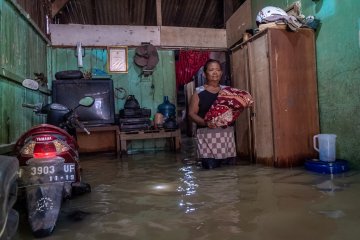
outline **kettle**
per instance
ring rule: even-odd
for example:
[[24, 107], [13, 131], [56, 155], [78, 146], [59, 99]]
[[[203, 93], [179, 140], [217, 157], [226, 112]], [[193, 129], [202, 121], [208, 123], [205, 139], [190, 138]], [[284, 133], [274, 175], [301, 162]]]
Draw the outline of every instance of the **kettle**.
[[126, 100], [124, 106], [125, 109], [139, 109], [140, 107], [140, 106], [137, 100], [134, 96], [135, 95], [129, 95]]

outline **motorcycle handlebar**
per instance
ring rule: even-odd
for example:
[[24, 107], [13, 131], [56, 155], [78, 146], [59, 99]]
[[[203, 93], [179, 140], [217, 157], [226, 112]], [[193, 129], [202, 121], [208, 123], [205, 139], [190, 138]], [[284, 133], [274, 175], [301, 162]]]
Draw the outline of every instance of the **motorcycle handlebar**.
[[43, 106], [41, 103], [37, 104], [33, 104], [23, 103], [22, 106], [28, 108], [33, 109], [33, 112], [37, 113], [35, 114], [40, 114]]

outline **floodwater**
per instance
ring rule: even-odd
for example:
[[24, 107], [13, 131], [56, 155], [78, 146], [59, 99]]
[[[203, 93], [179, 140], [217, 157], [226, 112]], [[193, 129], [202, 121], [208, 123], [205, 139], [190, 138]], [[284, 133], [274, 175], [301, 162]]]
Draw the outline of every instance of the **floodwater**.
[[[192, 161], [193, 157], [186, 147], [181, 154], [163, 151], [154, 153], [140, 153], [128, 155], [120, 159], [108, 154], [82, 157], [83, 179], [92, 185], [92, 192], [64, 202], [57, 226], [51, 236], [43, 239], [63, 240], [68, 239], [91, 240], [95, 239], [188, 240], [280, 240], [284, 239], [345, 240], [360, 239], [360, 173], [353, 171], [337, 175], [322, 175], [306, 171], [302, 168], [288, 169], [278, 169], [242, 163], [234, 166], [226, 166], [213, 170], [203, 170]], [[23, 216], [15, 240], [33, 239]]]

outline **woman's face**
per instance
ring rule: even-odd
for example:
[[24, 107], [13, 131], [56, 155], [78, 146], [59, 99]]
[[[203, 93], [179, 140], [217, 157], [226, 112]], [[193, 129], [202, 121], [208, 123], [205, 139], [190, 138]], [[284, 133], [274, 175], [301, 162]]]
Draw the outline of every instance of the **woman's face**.
[[213, 62], [209, 64], [205, 73], [205, 78], [206, 76], [207, 81], [215, 81], [219, 82], [221, 80], [222, 72], [221, 67], [217, 62]]

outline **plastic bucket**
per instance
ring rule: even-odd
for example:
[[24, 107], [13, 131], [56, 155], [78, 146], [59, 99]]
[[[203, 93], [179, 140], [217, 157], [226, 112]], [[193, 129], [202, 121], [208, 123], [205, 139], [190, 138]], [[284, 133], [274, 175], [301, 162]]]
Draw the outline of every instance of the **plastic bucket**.
[[319, 160], [321, 161], [330, 162], [334, 162], [336, 159], [336, 135], [334, 134], [318, 134], [313, 137], [313, 141], [314, 149], [319, 152]]

